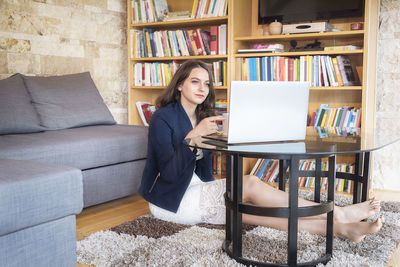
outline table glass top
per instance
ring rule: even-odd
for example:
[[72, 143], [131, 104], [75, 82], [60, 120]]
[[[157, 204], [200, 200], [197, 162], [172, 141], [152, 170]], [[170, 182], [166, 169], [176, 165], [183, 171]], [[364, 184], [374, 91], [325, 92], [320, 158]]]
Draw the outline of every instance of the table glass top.
[[[257, 155], [263, 154], [290, 155], [322, 155], [343, 154], [347, 154], [373, 151], [397, 142], [400, 140], [400, 138], [395, 138], [387, 140], [376, 140], [371, 136], [366, 136], [364, 142], [361, 142], [361, 137], [352, 137], [334, 136], [326, 138], [321, 138], [318, 136], [307, 136], [305, 140], [255, 143], [240, 144], [228, 145], [222, 142], [199, 137], [192, 140], [192, 142], [190, 146], [208, 150], [211, 150], [224, 152], [252, 154]], [[374, 140], [368, 142], [367, 140]]]

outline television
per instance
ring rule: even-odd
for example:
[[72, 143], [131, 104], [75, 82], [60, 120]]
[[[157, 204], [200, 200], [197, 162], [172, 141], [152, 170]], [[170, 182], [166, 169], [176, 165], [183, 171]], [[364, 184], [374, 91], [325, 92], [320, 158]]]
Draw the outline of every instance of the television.
[[322, 20], [327, 20], [335, 18], [360, 17], [363, 15], [364, 7], [364, 0], [259, 0], [258, 24], [268, 24], [276, 20], [282, 23], [288, 23], [309, 21]]

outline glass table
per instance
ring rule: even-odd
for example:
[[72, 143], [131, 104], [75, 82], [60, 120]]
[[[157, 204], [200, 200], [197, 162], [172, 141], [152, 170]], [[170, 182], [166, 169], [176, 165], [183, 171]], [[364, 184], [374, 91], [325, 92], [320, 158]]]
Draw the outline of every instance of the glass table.
[[[231, 257], [242, 264], [257, 266], [313, 266], [319, 263], [326, 263], [331, 259], [333, 247], [333, 219], [335, 190], [334, 186], [335, 178], [340, 178], [354, 181], [353, 192], [353, 204], [368, 200], [371, 156], [372, 152], [399, 141], [400, 139], [386, 140], [380, 143], [366, 142], [362, 144], [359, 137], [336, 137], [320, 138], [316, 136], [307, 136], [306, 140], [296, 141], [287, 141], [229, 145], [223, 142], [204, 138], [193, 139], [194, 144], [189, 146], [207, 150], [223, 152], [226, 156], [226, 191], [225, 195], [226, 211], [226, 234], [223, 249]], [[242, 214], [249, 214], [261, 216], [288, 218], [288, 257], [286, 265], [260, 262], [242, 257]], [[285, 190], [284, 170], [285, 160], [289, 170], [289, 175], [286, 179], [290, 189], [288, 207], [261, 207], [242, 202], [243, 158], [262, 158], [279, 160], [279, 171], [278, 178], [280, 190]], [[324, 257], [308, 262], [297, 263], [297, 244], [298, 218], [318, 215], [327, 213], [326, 250]], [[314, 201], [321, 204], [314, 206], [298, 207], [298, 177], [315, 177], [314, 196]], [[337, 155], [346, 155], [351, 154], [355, 155], [355, 173], [337, 172], [335, 168]], [[313, 159], [317, 163], [314, 171], [299, 170], [299, 162], [304, 159]], [[327, 188], [327, 202], [320, 203], [321, 190], [321, 177], [328, 177]], [[328, 158], [328, 170], [322, 172], [321, 167], [322, 158]], [[364, 140], [375, 140], [371, 137], [365, 136]]]

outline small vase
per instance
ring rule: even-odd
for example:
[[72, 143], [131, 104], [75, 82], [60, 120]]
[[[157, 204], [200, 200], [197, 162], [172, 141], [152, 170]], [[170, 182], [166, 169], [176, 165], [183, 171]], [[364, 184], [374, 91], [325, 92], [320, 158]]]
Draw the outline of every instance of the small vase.
[[263, 25], [262, 27], [263, 31], [263, 35], [266, 36], [270, 35], [269, 32], [269, 25]]
[[275, 22], [270, 23], [269, 28], [269, 33], [272, 35], [278, 35], [282, 33], [282, 25], [279, 21], [278, 23], [275, 19]]

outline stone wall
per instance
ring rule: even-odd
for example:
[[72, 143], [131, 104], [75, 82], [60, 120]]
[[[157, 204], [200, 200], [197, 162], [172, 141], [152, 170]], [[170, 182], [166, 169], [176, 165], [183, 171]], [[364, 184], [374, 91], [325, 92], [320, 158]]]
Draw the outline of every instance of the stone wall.
[[[400, 84], [400, 29], [398, 25], [400, 25], [400, 0], [381, 0], [380, 13], [380, 22], [378, 38], [377, 73], [376, 115], [375, 113], [376, 125], [376, 141], [389, 140], [400, 136], [400, 92], [399, 88]], [[400, 190], [400, 144], [395, 144], [374, 153], [374, 187], [379, 188], [393, 190]]]
[[0, 79], [17, 72], [29, 75], [45, 75], [43, 76], [66, 74], [89, 71], [103, 98], [116, 120], [120, 123], [127, 123], [128, 92], [126, 30], [126, 0], [0, 0]]

